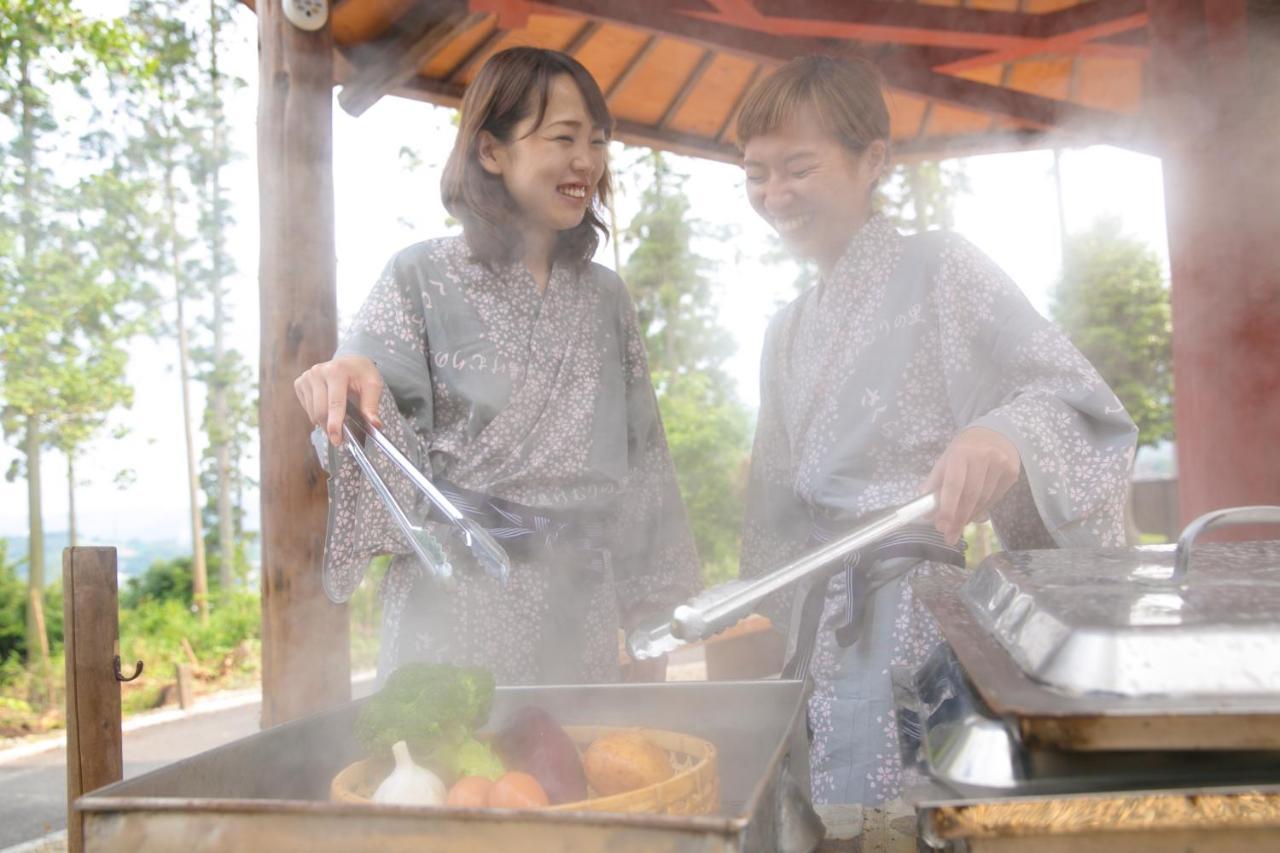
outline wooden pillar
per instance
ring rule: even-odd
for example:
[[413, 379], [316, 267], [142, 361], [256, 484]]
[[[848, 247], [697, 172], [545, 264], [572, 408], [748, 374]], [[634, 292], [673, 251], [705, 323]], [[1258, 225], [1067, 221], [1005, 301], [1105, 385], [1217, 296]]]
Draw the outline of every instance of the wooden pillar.
[[1229, 505], [1280, 504], [1280, 143], [1280, 5], [1268, 0], [1149, 0], [1152, 52], [1148, 107], [1161, 137], [1172, 279], [1174, 385], [1181, 514], [1184, 523], [1205, 511]]
[[260, 394], [263, 662], [263, 726], [274, 725], [350, 699], [350, 671], [347, 608], [331, 604], [323, 593], [320, 574], [326, 515], [326, 482], [308, 441], [309, 425], [291, 386], [303, 369], [331, 357], [336, 345], [334, 214], [332, 167], [332, 40], [328, 25], [315, 33], [297, 29], [283, 17], [280, 0], [257, 0], [260, 55], [259, 67], [258, 150], [260, 206]]
[[74, 809], [75, 800], [83, 794], [123, 779], [121, 694], [113, 660], [118, 653], [117, 560], [115, 548], [75, 547], [63, 551], [64, 643], [66, 682], [68, 849], [73, 853], [83, 850], [83, 819]]

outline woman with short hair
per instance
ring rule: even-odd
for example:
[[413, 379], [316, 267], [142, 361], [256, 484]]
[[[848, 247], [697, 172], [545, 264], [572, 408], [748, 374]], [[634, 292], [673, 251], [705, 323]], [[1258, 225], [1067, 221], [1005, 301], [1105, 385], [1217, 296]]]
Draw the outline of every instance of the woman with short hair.
[[902, 533], [898, 545], [915, 556], [851, 561], [834, 578], [769, 602], [766, 612], [791, 632], [789, 675], [813, 674], [816, 689], [810, 702], [814, 800], [874, 804], [899, 796], [902, 778], [888, 668], [917, 665], [938, 639], [933, 621], [913, 600], [908, 582], [913, 575], [964, 562], [959, 540], [965, 524], [989, 516], [1007, 549], [1123, 545], [1123, 509], [1137, 431], [1117, 398], [1065, 336], [1035, 311], [1014, 283], [984, 254], [956, 234], [940, 232], [903, 236], [873, 206], [873, 192], [889, 163], [890, 120], [876, 69], [863, 61], [811, 56], [789, 62], [749, 94], [736, 121], [750, 202], [794, 255], [817, 264], [821, 281], [784, 308], [769, 324], [762, 361], [761, 404], [753, 453], [742, 561], [743, 576], [756, 576], [845, 531], [860, 519], [934, 490], [941, 496], [934, 526]]

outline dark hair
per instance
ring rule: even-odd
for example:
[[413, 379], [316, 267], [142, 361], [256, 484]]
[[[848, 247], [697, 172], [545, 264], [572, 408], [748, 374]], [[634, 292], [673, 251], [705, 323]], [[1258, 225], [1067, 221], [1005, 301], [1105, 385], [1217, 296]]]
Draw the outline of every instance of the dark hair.
[[876, 68], [865, 59], [810, 55], [791, 60], [751, 91], [741, 107], [736, 124], [737, 143], [740, 147], [756, 136], [772, 132], [793, 117], [797, 111], [807, 105], [812, 107], [820, 124], [849, 150], [859, 154], [875, 141], [890, 142], [890, 118], [882, 91], [882, 79]]
[[[535, 129], [542, 124], [553, 80], [567, 74], [580, 90], [593, 123], [611, 138], [613, 121], [602, 92], [587, 70], [576, 60], [562, 52], [530, 47], [514, 47], [499, 52], [487, 60], [463, 96], [458, 134], [441, 179], [442, 201], [447, 211], [460, 221], [474, 258], [484, 264], [509, 263], [519, 258], [522, 242], [514, 221], [518, 211], [500, 176], [487, 172], [478, 161], [478, 136], [485, 130], [502, 143], [511, 143], [515, 127], [532, 114], [536, 116]], [[559, 234], [552, 260], [582, 266], [589, 262], [608, 230], [600, 208], [609, 204], [611, 184], [607, 162], [581, 224]]]

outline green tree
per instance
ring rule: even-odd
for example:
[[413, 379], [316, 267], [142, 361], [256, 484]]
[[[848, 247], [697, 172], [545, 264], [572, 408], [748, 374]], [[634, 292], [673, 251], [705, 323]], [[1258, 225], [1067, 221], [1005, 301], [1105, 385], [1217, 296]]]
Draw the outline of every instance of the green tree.
[[203, 141], [194, 102], [199, 91], [198, 44], [190, 22], [195, 6], [188, 0], [132, 0], [127, 24], [139, 40], [148, 45], [147, 74], [135, 78], [124, 101], [129, 154], [137, 178], [149, 186], [153, 209], [157, 211], [145, 240], [150, 260], [149, 271], [157, 288], [171, 294], [174, 311], [172, 330], [177, 341], [179, 382], [186, 453], [186, 475], [193, 549], [192, 571], [196, 602], [202, 623], [208, 618], [208, 583], [191, 394], [192, 357], [190, 339], [193, 324], [188, 316], [188, 303], [197, 297], [201, 277], [197, 259], [193, 254], [198, 238], [193, 227], [191, 166], [202, 153]]
[[908, 233], [918, 233], [933, 229], [951, 229], [954, 225], [954, 206], [957, 198], [968, 191], [969, 185], [962, 163], [944, 164], [938, 161], [921, 161], [897, 165], [881, 185], [878, 195], [878, 207], [896, 227]]
[[1156, 253], [1140, 240], [1124, 234], [1118, 219], [1106, 217], [1095, 221], [1088, 231], [1069, 237], [1064, 247], [1063, 277], [1055, 290], [1051, 313], [1118, 396], [1139, 428], [1139, 445], [1150, 445], [1172, 437], [1171, 315], [1168, 292]]
[[73, 219], [81, 201], [71, 192], [76, 175], [94, 171], [92, 152], [69, 150], [64, 126], [70, 114], [88, 113], [103, 70], [130, 61], [134, 46], [119, 23], [87, 20], [70, 0], [0, 0], [0, 110], [8, 121], [1, 138], [0, 246], [6, 251], [0, 266], [0, 364], [3, 371], [4, 433], [19, 443], [21, 460], [9, 475], [26, 477], [30, 546], [26, 613], [27, 655], [37, 655], [47, 670], [48, 644], [43, 611], [45, 565], [40, 454], [58, 428], [59, 394], [83, 380], [82, 369], [93, 361], [94, 333], [108, 327], [112, 300], [98, 289], [99, 279], [86, 274]]
[[638, 177], [642, 186], [640, 209], [625, 231], [625, 239], [633, 245], [623, 273], [636, 305], [640, 326], [645, 334], [651, 368], [657, 372], [719, 371], [721, 363], [733, 348], [728, 335], [715, 324], [710, 281], [705, 273], [710, 264], [693, 250], [696, 223], [689, 214], [690, 203], [680, 186], [686, 176], [673, 172], [663, 154], [649, 150], [629, 171]]
[[252, 374], [242, 354], [226, 344], [231, 320], [227, 280], [235, 273], [234, 263], [225, 249], [228, 232], [235, 221], [223, 189], [223, 171], [236, 156], [229, 145], [225, 115], [225, 91], [244, 86], [243, 80], [226, 74], [220, 63], [236, 4], [227, 0], [209, 0], [205, 25], [194, 34], [199, 45], [199, 74], [192, 77], [196, 90], [191, 105], [203, 123], [194, 139], [190, 169], [196, 196], [200, 236], [205, 255], [196, 274], [212, 304], [206, 327], [210, 343], [191, 349], [198, 377], [208, 388], [202, 426], [208, 440], [202, 459], [201, 484], [206, 496], [203, 524], [206, 535], [206, 550], [212, 554], [223, 596], [230, 593], [234, 579], [247, 570], [242, 493], [244, 458], [256, 438], [256, 403]]
[[735, 576], [744, 506], [745, 470], [749, 449], [749, 416], [735, 395], [722, 364], [733, 348], [728, 334], [716, 324], [707, 260], [696, 251], [693, 243], [703, 235], [703, 226], [689, 216], [689, 200], [681, 188], [683, 176], [674, 172], [662, 154], [649, 151], [622, 172], [641, 186], [640, 208], [624, 234], [632, 249], [623, 273], [636, 305], [640, 328], [645, 337], [654, 382], [680, 489], [703, 565], [704, 580], [712, 584]]

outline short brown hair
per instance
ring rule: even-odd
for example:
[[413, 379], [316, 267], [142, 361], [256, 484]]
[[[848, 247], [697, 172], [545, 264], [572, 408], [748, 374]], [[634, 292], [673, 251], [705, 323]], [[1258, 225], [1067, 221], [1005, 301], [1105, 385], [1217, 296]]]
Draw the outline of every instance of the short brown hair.
[[792, 59], [751, 91], [742, 105], [736, 124], [737, 143], [741, 148], [753, 137], [772, 132], [788, 121], [804, 106], [811, 106], [823, 127], [850, 150], [860, 153], [876, 140], [888, 143], [890, 136], [890, 120], [882, 89], [882, 79], [877, 69], [865, 59], [813, 55]]
[[[536, 116], [535, 128], [542, 124], [552, 83], [559, 76], [566, 73], [579, 88], [593, 123], [611, 138], [613, 121], [602, 92], [588, 71], [576, 60], [562, 52], [530, 47], [515, 47], [499, 52], [487, 60], [463, 97], [458, 134], [441, 179], [442, 201], [446, 210], [460, 221], [474, 258], [487, 265], [515, 262], [521, 250], [521, 239], [515, 223], [516, 206], [500, 177], [487, 172], [479, 163], [477, 150], [480, 131], [487, 131], [502, 143], [511, 143], [516, 126], [532, 114]], [[609, 235], [599, 208], [609, 205], [611, 182], [607, 163], [582, 223], [559, 235], [552, 259], [582, 266], [590, 261], [602, 239]]]

